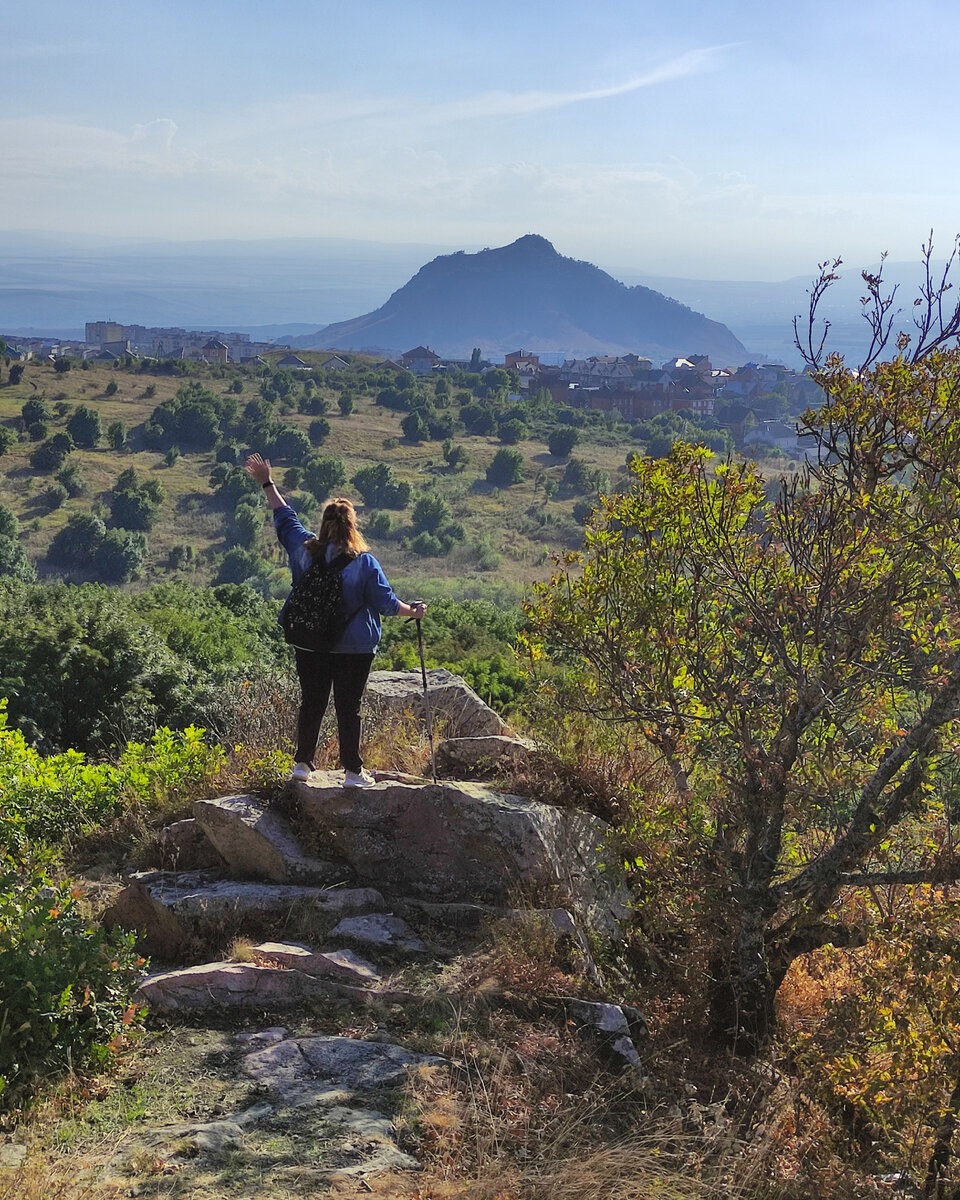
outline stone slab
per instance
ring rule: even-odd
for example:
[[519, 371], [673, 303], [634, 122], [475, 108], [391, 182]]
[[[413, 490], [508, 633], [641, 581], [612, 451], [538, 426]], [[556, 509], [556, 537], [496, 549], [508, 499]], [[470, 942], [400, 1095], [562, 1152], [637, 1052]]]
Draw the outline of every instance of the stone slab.
[[371, 986], [381, 981], [381, 976], [375, 967], [350, 949], [318, 951], [300, 943], [276, 942], [264, 942], [252, 948], [251, 953], [255, 962], [261, 965], [276, 965], [314, 975], [335, 977], [358, 986]]
[[305, 926], [329, 928], [344, 916], [384, 907], [383, 897], [373, 888], [329, 888], [301, 885], [272, 884], [213, 879], [204, 873], [188, 874], [153, 872], [133, 877], [102, 915], [103, 924], [140, 931], [142, 948], [153, 957], [167, 962], [180, 960], [192, 953], [202, 953], [204, 947], [217, 946], [224, 948], [231, 938], [241, 934], [259, 937], [282, 934], [286, 930], [302, 936]]

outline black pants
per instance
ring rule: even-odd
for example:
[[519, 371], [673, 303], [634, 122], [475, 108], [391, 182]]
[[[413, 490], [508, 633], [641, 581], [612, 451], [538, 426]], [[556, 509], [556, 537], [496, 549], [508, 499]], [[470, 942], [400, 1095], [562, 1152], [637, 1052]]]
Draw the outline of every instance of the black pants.
[[302, 696], [298, 719], [295, 761], [306, 763], [313, 769], [320, 728], [327, 706], [332, 685], [338, 726], [340, 761], [344, 769], [358, 773], [363, 768], [360, 753], [361, 723], [360, 711], [361, 701], [373, 660], [373, 654], [334, 654], [296, 649], [296, 663]]

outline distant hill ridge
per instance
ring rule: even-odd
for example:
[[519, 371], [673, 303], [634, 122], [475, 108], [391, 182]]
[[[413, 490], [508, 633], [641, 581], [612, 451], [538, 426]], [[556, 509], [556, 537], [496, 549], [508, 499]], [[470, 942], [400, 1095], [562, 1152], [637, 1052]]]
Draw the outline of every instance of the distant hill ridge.
[[720, 365], [739, 365], [750, 356], [728, 327], [642, 285], [628, 287], [594, 265], [560, 255], [546, 238], [529, 233], [509, 245], [470, 254], [462, 251], [437, 257], [425, 265], [377, 310], [290, 340], [297, 347], [309, 349], [357, 349], [375, 347], [397, 353], [421, 342], [447, 357], [466, 357], [476, 345], [486, 353], [505, 353], [522, 346], [541, 352], [560, 351], [573, 355], [641, 352], [657, 360], [692, 353], [708, 355]]

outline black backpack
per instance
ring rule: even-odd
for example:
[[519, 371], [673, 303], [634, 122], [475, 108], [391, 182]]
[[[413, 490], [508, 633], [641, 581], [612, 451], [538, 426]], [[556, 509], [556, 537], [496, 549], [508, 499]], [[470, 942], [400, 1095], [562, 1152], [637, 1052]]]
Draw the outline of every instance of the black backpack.
[[292, 589], [281, 618], [286, 642], [301, 649], [312, 651], [330, 651], [342, 637], [349, 623], [359, 610], [347, 615], [344, 610], [342, 584], [342, 570], [353, 560], [352, 556], [342, 553], [328, 563], [322, 559], [313, 563]]

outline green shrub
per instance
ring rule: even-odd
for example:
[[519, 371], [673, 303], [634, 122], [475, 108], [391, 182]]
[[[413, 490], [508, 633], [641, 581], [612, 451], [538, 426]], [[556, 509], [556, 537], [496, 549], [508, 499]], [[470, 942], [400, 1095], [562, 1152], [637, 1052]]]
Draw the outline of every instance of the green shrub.
[[0, 1101], [7, 1106], [20, 1098], [35, 1080], [76, 1068], [87, 1061], [107, 1056], [111, 1040], [138, 1016], [129, 998], [141, 975], [143, 962], [134, 949], [135, 933], [111, 932], [90, 925], [79, 910], [79, 892], [51, 883], [41, 871], [9, 868], [0, 873]]
[[523, 457], [520, 451], [504, 448], [498, 450], [486, 472], [486, 481], [496, 486], [502, 487], [514, 485], [523, 480]]
[[107, 442], [111, 450], [122, 450], [126, 444], [127, 440], [127, 431], [123, 421], [111, 421], [107, 428]]
[[204, 730], [191, 726], [179, 733], [162, 727], [154, 732], [149, 742], [128, 742], [115, 764], [89, 764], [84, 754], [73, 749], [44, 757], [28, 743], [20, 730], [8, 726], [7, 701], [0, 698], [0, 857], [22, 864], [39, 848], [62, 845], [135, 805], [149, 809], [162, 808], [181, 799], [181, 793], [216, 777], [225, 759], [222, 748], [205, 743]]

